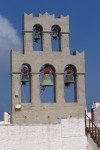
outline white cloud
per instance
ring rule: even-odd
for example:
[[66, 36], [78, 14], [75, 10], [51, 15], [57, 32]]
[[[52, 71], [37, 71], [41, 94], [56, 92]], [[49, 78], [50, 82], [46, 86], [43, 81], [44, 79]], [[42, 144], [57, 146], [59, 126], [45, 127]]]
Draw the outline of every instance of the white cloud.
[[10, 59], [10, 53], [11, 49], [16, 49], [14, 50], [19, 49], [21, 49], [21, 39], [18, 34], [16, 30], [7, 18], [6, 18], [1, 15], [0, 16], [0, 69], [2, 65], [3, 66], [4, 66], [6, 70], [6, 66], [9, 67], [11, 66], [9, 65]]
[[11, 49], [15, 49], [16, 50], [21, 49], [21, 38], [18, 34], [15, 28], [14, 27], [7, 18], [4, 18], [1, 14], [0, 16], [0, 90], [1, 88], [0, 93], [0, 100], [1, 98], [0, 104], [1, 108], [0, 106], [0, 119], [2, 118], [4, 110], [5, 111], [10, 112], [11, 104], [10, 106], [11, 101], [10, 98], [11, 100], [10, 91], [11, 88], [10, 83], [10, 53]]
[[13, 26], [8, 19], [5, 18], [0, 15], [0, 38], [2, 42], [4, 41], [8, 42], [8, 47], [10, 42], [10, 44], [13, 43], [11, 44], [19, 47], [21, 43], [20, 44], [21, 41], [17, 34], [17, 32], [14, 28]]

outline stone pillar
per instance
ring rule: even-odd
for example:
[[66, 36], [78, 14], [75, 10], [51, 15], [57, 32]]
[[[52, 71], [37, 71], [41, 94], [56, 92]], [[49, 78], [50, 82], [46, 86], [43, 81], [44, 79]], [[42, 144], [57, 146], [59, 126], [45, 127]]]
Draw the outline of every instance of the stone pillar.
[[32, 101], [33, 105], [38, 105], [40, 102], [40, 79], [39, 74], [33, 74], [32, 79], [33, 77], [32, 82], [32, 86], [31, 90], [32, 96]]
[[15, 105], [17, 104], [21, 104], [21, 87], [20, 78], [20, 74], [12, 74], [12, 109], [11, 120], [13, 124], [14, 120], [15, 118], [16, 120], [15, 115], [16, 112], [15, 111]]
[[21, 103], [21, 85], [20, 78], [20, 74], [13, 74], [12, 77], [12, 99], [13, 97], [12, 101], [13, 99], [13, 104], [17, 104]]
[[63, 74], [57, 74], [56, 77], [56, 99], [58, 106], [60, 103], [60, 106], [63, 102], [64, 104], [64, 79]]
[[77, 84], [76, 82], [77, 86], [77, 101], [80, 103], [85, 103], [85, 76], [82, 74], [81, 74], [77, 76]]
[[44, 33], [43, 36], [43, 41], [42, 39], [43, 45], [43, 51], [46, 52], [52, 51], [51, 45], [52, 47], [51, 42], [51, 38], [50, 33]]
[[33, 40], [32, 33], [25, 32], [24, 34], [23, 41], [24, 39], [23, 44], [24, 53], [26, 54], [32, 51], [33, 49]]
[[69, 34], [64, 33], [64, 35], [62, 32], [61, 39], [61, 51], [67, 54], [68, 55], [70, 55], [69, 44]]

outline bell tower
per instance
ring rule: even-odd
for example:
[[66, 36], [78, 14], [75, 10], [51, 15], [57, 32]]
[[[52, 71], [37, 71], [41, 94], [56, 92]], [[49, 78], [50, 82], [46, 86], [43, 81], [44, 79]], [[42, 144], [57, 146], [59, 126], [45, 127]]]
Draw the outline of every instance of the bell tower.
[[[30, 14], [31, 15], [23, 14], [23, 52], [15, 52], [13, 49], [11, 52], [11, 69], [12, 91], [12, 124], [31, 124], [35, 123], [40, 124], [58, 123], [61, 118], [65, 119], [68, 117], [84, 117], [85, 110], [86, 106], [85, 91], [85, 75], [84, 56], [84, 52], [79, 53], [77, 50], [71, 56], [69, 46], [69, 16], [65, 16], [65, 17], [61, 15], [58, 19], [54, 17], [56, 16], [45, 13], [46, 14], [39, 14], [38, 18]], [[73, 95], [73, 98], [69, 97], [68, 96], [70, 88], [70, 95]], [[70, 100], [73, 99], [73, 101]]]

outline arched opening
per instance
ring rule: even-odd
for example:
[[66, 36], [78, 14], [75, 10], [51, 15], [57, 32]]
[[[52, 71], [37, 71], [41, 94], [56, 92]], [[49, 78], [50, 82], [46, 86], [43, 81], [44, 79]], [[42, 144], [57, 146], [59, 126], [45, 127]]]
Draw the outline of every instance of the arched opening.
[[42, 103], [55, 103], [56, 101], [55, 86], [55, 69], [52, 65], [48, 64], [46, 64], [42, 66], [40, 70], [40, 92], [41, 90], [40, 94], [40, 98]]
[[21, 74], [20, 78], [21, 82], [21, 99], [22, 103], [30, 103], [31, 101], [31, 74], [30, 76], [31, 69], [30, 65], [26, 64], [23, 64], [21, 67]]
[[76, 73], [77, 71], [75, 66], [71, 64], [67, 65], [66, 65], [64, 69], [64, 92], [65, 102], [77, 102], [77, 94], [76, 79]]
[[42, 38], [42, 33], [43, 29], [41, 25], [39, 24], [37, 24], [33, 26], [33, 50], [36, 51], [42, 51], [43, 49], [42, 43], [43, 45]]
[[53, 25], [51, 29], [51, 34], [52, 32], [51, 36], [52, 46], [52, 51], [57, 51], [57, 52], [61, 51], [61, 28], [57, 25]]

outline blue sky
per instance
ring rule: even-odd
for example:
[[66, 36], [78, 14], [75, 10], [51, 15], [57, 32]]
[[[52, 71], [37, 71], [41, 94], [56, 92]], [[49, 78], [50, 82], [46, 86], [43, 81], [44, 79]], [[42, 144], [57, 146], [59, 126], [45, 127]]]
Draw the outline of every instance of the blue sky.
[[47, 12], [51, 14], [55, 14], [56, 17], [60, 15], [60, 14], [65, 15], [63, 16], [69, 15], [70, 23], [70, 49], [71, 53], [76, 50], [80, 51], [84, 50], [85, 52], [85, 56], [86, 62], [85, 60], [86, 72], [86, 95], [87, 105], [88, 109], [90, 109], [92, 104], [94, 101], [99, 102], [100, 102], [100, 0], [54, 0], [56, 1], [48, 0], [0, 0], [0, 75], [0, 120], [3, 119], [3, 112], [6, 111], [10, 114], [11, 106], [10, 85], [10, 51], [12, 48], [16, 50], [21, 49], [22, 33], [22, 15], [25, 11], [27, 13], [33, 13], [35, 17], [36, 15], [37, 17], [38, 13], [43, 13]]

